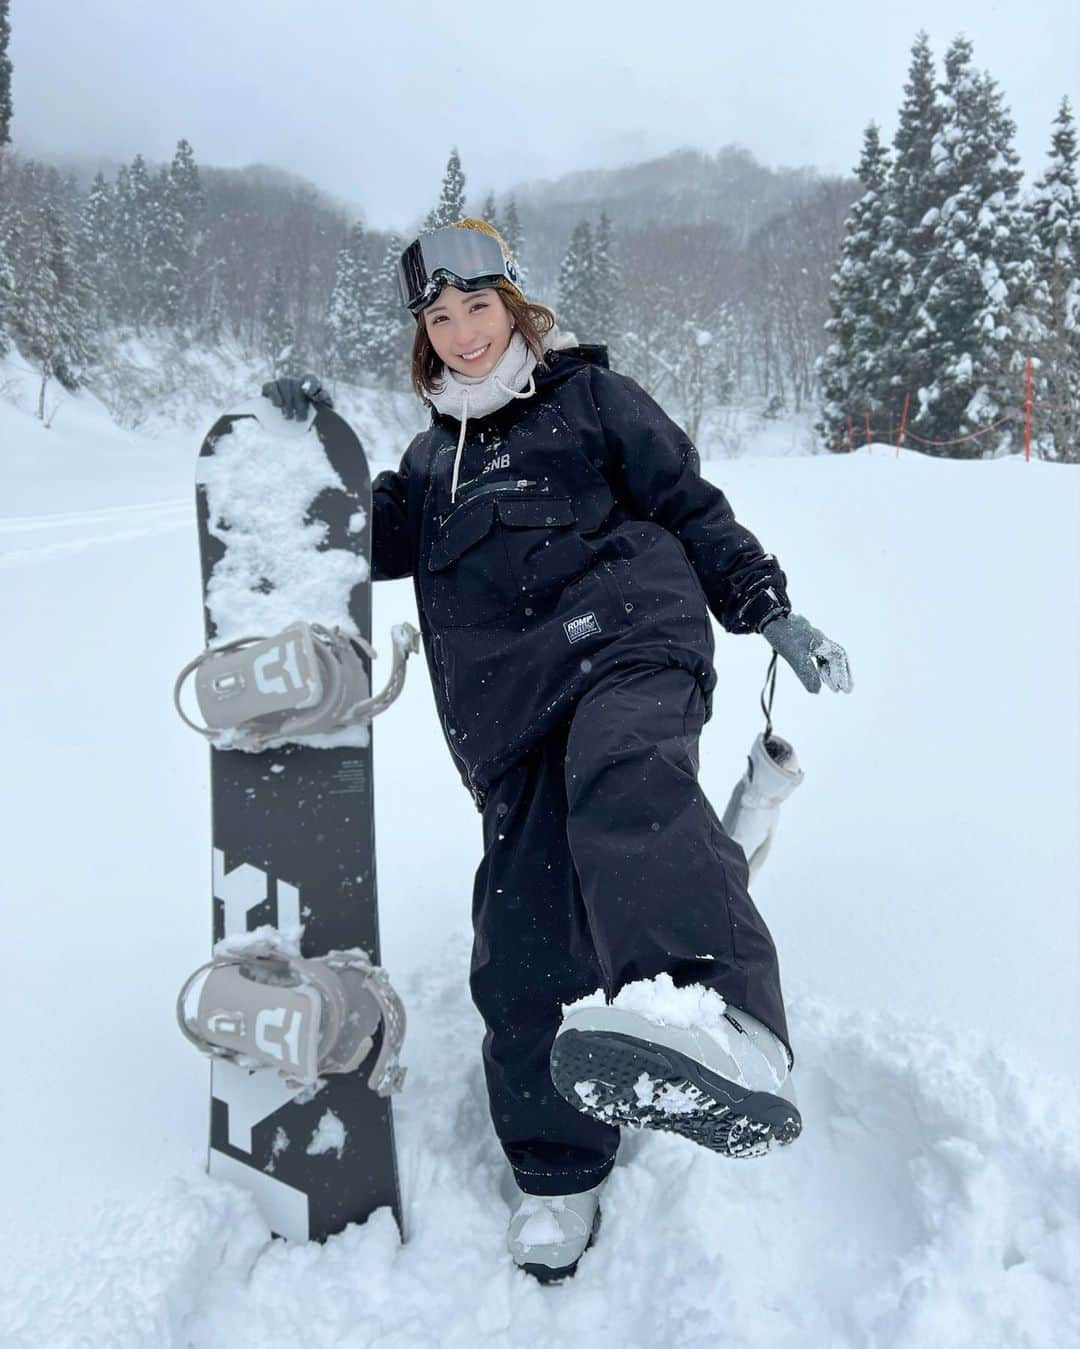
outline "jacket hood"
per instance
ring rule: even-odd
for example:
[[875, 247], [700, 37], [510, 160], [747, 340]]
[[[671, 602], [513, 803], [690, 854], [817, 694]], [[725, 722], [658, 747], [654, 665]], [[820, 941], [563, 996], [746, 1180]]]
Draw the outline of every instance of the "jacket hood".
[[582, 343], [575, 346], [545, 353], [546, 360], [535, 368], [534, 375], [537, 388], [558, 384], [584, 365], [596, 365], [606, 369], [610, 369], [607, 345], [600, 344], [586, 344]]

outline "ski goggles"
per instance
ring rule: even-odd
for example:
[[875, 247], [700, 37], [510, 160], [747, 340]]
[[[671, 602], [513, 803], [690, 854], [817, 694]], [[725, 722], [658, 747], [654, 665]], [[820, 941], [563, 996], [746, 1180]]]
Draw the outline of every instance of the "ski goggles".
[[516, 287], [519, 273], [512, 259], [505, 257], [498, 240], [482, 231], [446, 226], [420, 236], [401, 254], [396, 271], [397, 286], [402, 304], [416, 316], [436, 298], [446, 283], [466, 291], [483, 289], [504, 278]]

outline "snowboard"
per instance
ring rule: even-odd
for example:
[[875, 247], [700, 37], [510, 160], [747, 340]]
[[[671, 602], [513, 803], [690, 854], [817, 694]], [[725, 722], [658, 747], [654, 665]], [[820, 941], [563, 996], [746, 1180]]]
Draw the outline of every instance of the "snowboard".
[[[273, 634], [297, 619], [341, 627], [371, 642], [371, 480], [363, 448], [349, 425], [330, 409], [320, 408], [303, 423], [289, 421], [264, 398], [219, 418], [201, 445], [197, 474], [197, 513], [207, 645], [245, 636]], [[371, 726], [367, 725], [257, 752], [211, 747], [213, 942], [268, 926], [297, 941], [303, 957], [359, 947], [380, 963], [375, 856]], [[275, 1234], [295, 1241], [322, 1240], [387, 1205], [403, 1231], [391, 1103], [367, 1085], [371, 1058], [354, 1073], [325, 1075], [312, 1087], [293, 1088], [273, 1070], [250, 1071], [221, 1059], [211, 1062], [209, 1173], [248, 1189]]]

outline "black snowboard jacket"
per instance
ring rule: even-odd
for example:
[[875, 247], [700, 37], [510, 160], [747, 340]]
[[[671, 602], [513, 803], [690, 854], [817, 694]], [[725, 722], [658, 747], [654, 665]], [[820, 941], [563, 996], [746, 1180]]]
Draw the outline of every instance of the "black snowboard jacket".
[[467, 423], [456, 497], [451, 504], [452, 473], [461, 423], [433, 410], [431, 426], [412, 440], [398, 470], [380, 473], [373, 485], [373, 572], [375, 580], [412, 576], [439, 717], [463, 779], [480, 807], [488, 786], [565, 717], [584, 690], [613, 668], [639, 662], [685, 667], [700, 682], [708, 704], [716, 681], [708, 608], [730, 633], [757, 632], [768, 619], [790, 611], [784, 572], [734, 516], [725, 494], [700, 476], [698, 454], [685, 434], [634, 380], [609, 369], [605, 347], [584, 345], [548, 354], [534, 371], [535, 393]]

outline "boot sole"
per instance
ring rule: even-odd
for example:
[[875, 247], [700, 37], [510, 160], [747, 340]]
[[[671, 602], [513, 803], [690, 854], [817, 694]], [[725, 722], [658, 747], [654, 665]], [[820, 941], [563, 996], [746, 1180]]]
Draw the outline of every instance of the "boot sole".
[[[581, 1255], [576, 1260], [566, 1266], [559, 1268], [553, 1268], [544, 1264], [526, 1263], [518, 1266], [544, 1284], [557, 1282], [575, 1275]], [[582, 1256], [592, 1245], [601, 1225], [601, 1210], [598, 1206], [587, 1243], [582, 1252]]]
[[780, 1096], [739, 1086], [676, 1050], [617, 1032], [567, 1030], [556, 1038], [551, 1053], [551, 1074], [555, 1087], [567, 1102], [583, 1113], [608, 1124], [671, 1131], [724, 1156], [749, 1157], [761, 1155], [774, 1145], [788, 1145], [800, 1135], [803, 1123], [796, 1107]]

